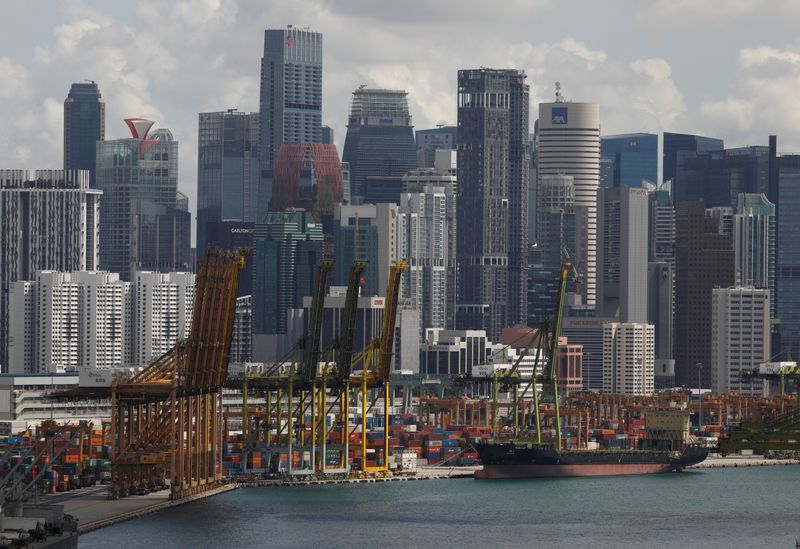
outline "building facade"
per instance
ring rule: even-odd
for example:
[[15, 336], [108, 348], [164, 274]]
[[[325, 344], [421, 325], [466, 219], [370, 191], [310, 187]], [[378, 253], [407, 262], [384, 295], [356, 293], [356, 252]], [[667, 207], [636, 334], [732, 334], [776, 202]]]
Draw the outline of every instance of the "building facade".
[[601, 159], [607, 161], [607, 169], [601, 179], [601, 187], [637, 187], [642, 188], [649, 184], [658, 184], [658, 142], [659, 138], [658, 134], [634, 133], [630, 134], [606, 136], [601, 138]]
[[771, 354], [770, 339], [770, 304], [769, 289], [737, 286], [732, 288], [715, 288], [712, 292], [712, 328], [711, 351], [711, 385], [712, 391], [719, 394], [729, 392], [757, 396], [763, 393], [763, 380], [743, 377], [743, 372], [751, 372], [761, 364], [770, 361]]
[[502, 328], [524, 322], [527, 317], [527, 217], [529, 153], [529, 89], [524, 71], [483, 69], [460, 70], [458, 74], [458, 140], [457, 239], [458, 287], [457, 326], [461, 329], [485, 330], [489, 338], [499, 339]]
[[681, 150], [677, 156], [676, 176], [673, 186], [673, 194], [676, 202], [691, 200], [703, 200], [708, 207], [735, 207], [739, 193], [769, 194], [769, 181], [770, 151], [768, 146], [752, 146], [701, 153]]
[[[733, 218], [733, 228], [735, 259], [735, 271], [738, 285], [770, 289], [770, 296], [774, 296], [776, 289], [776, 252], [777, 234], [775, 205], [770, 202], [764, 194], [743, 194], [738, 195], [737, 208]], [[771, 298], [771, 316], [775, 317], [775, 306]]]
[[37, 271], [50, 269], [67, 271], [97, 268], [99, 253], [99, 205], [101, 192], [90, 188], [88, 171], [39, 170], [35, 171], [17, 170], [0, 170], [0, 367], [8, 372], [9, 294], [14, 281], [32, 279]]
[[73, 83], [64, 104], [64, 134], [63, 138], [64, 170], [89, 170], [90, 187], [95, 187], [96, 147], [97, 141], [105, 140], [105, 102], [100, 93], [98, 85], [93, 82]]
[[594, 306], [596, 300], [597, 256], [597, 193], [600, 182], [600, 124], [599, 105], [592, 103], [581, 103], [565, 102], [558, 91], [556, 102], [539, 104], [539, 127], [537, 171], [540, 183], [543, 177], [553, 175], [568, 175], [573, 177], [575, 205], [586, 209], [586, 222], [577, 235], [578, 251], [572, 259], [579, 277], [582, 297], [585, 305]]
[[415, 138], [417, 150], [417, 168], [431, 168], [435, 167], [435, 158], [437, 150], [455, 150], [457, 145], [457, 126], [446, 126], [442, 125], [435, 128], [419, 130], [415, 131]]
[[615, 317], [624, 323], [647, 323], [648, 243], [644, 236], [649, 231], [648, 215], [649, 203], [647, 190], [633, 187], [600, 188], [598, 203], [598, 244], [597, 308], [599, 316]]
[[190, 255], [191, 214], [180, 207], [177, 188], [178, 174], [178, 144], [169, 130], [161, 129], [149, 132], [152, 122], [138, 119], [126, 119], [133, 138], [102, 141], [98, 143], [97, 166], [97, 185], [102, 191], [100, 217], [100, 266], [105, 270], [119, 273], [123, 280], [130, 280], [135, 270], [177, 271], [189, 269], [192, 263]]
[[271, 177], [281, 145], [285, 143], [301, 143], [314, 144], [322, 142], [321, 106], [322, 102], [322, 65], [323, 47], [322, 34], [305, 28], [290, 26], [285, 29], [265, 29], [264, 52], [261, 62], [259, 152], [265, 195], [265, 205], [271, 198]]
[[359, 199], [365, 201], [367, 177], [400, 177], [417, 166], [416, 155], [416, 147], [407, 96], [405, 90], [372, 89], [362, 86], [353, 92], [342, 159], [349, 163], [351, 200], [355, 203], [359, 203]]
[[607, 393], [640, 396], [651, 395], [654, 391], [655, 358], [654, 353], [654, 329], [652, 325], [644, 323], [614, 323], [605, 323], [603, 330], [603, 392]]
[[226, 111], [199, 113], [197, 192], [197, 234], [196, 257], [199, 265], [208, 244], [207, 224], [224, 221], [255, 222], [261, 220], [267, 211], [267, 201], [264, 180], [260, 177], [261, 168], [258, 145], [259, 133], [259, 113], [246, 113], [231, 109]]
[[662, 179], [664, 182], [671, 181], [675, 182], [679, 161], [678, 157], [680, 153], [685, 152], [693, 154], [704, 154], [711, 151], [724, 150], [724, 143], [722, 139], [718, 139], [695, 135], [664, 132], [663, 137], [663, 174]]
[[701, 382], [704, 387], [710, 387], [711, 296], [714, 287], [731, 287], [734, 283], [734, 254], [731, 234], [720, 234], [718, 221], [707, 216], [702, 201], [678, 203], [676, 214], [675, 303], [673, 350], [677, 385], [696, 386], [698, 363], [703, 365]]

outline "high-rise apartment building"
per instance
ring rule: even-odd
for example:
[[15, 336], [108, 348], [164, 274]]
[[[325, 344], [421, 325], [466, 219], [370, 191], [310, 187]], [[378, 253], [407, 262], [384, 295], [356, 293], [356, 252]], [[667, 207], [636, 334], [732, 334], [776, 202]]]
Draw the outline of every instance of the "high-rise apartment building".
[[603, 392], [607, 393], [643, 396], [652, 394], [654, 390], [654, 326], [644, 323], [614, 323], [604, 323], [603, 332]]
[[702, 136], [664, 132], [663, 137], [663, 182], [675, 180], [679, 163], [678, 157], [680, 153], [685, 152], [692, 154], [703, 154], [724, 149], [724, 143], [722, 139], [711, 138]]
[[334, 242], [335, 256], [333, 278], [337, 285], [347, 286], [350, 267], [354, 261], [366, 261], [366, 269], [362, 275], [361, 296], [385, 296], [390, 266], [396, 260], [401, 258], [398, 254], [399, 214], [397, 204], [381, 203], [379, 204], [366, 204], [358, 206], [336, 205], [334, 212]]
[[185, 270], [191, 268], [189, 241], [191, 217], [181, 206], [177, 189], [178, 173], [178, 143], [168, 129], [158, 129], [150, 133], [152, 122], [140, 119], [125, 119], [133, 136], [128, 138], [98, 142], [97, 171], [97, 185], [102, 191], [100, 217], [100, 265], [104, 270], [119, 273], [123, 280], [130, 280], [135, 270], [155, 270], [164, 272]]
[[71, 272], [39, 271], [32, 280], [15, 282], [11, 292], [10, 371], [22, 373], [56, 373], [86, 369], [104, 369], [135, 365], [141, 367], [168, 350], [179, 340], [188, 337], [191, 322], [195, 276], [190, 273], [169, 273], [137, 272], [133, 282], [121, 281], [118, 274], [101, 271], [85, 271]]
[[[432, 191], [445, 193], [445, 221], [446, 233], [441, 242], [436, 244], [436, 247], [443, 246], [444, 260], [446, 278], [445, 285], [446, 290], [445, 301], [445, 322], [443, 327], [449, 329], [455, 326], [456, 296], [456, 263], [456, 224], [457, 220], [456, 203], [456, 152], [452, 150], [444, 150], [437, 150], [433, 169], [420, 169], [411, 171], [402, 178], [404, 193], [426, 193]], [[423, 314], [422, 327], [426, 328]]]
[[647, 323], [648, 242], [644, 237], [648, 232], [648, 215], [649, 203], [647, 190], [633, 187], [600, 188], [598, 203], [598, 245], [597, 308], [599, 316], [614, 317], [625, 323]]
[[255, 222], [261, 220], [267, 211], [266, 188], [260, 175], [261, 167], [258, 151], [259, 127], [259, 113], [247, 113], [231, 109], [226, 111], [199, 113], [197, 196], [198, 200], [196, 254], [198, 265], [208, 245], [207, 224], [224, 221]]
[[676, 384], [695, 387], [698, 379], [697, 369], [702, 365], [701, 386], [710, 387], [711, 296], [714, 287], [729, 287], [734, 285], [734, 255], [732, 235], [720, 233], [718, 221], [707, 216], [703, 201], [678, 203], [676, 217], [675, 299], [673, 354], [675, 361]]
[[480, 68], [458, 71], [458, 124], [457, 255], [459, 279], [458, 285], [457, 325], [461, 329], [485, 330], [490, 339], [499, 340], [502, 328], [525, 322], [527, 315], [527, 218], [529, 151], [529, 89], [524, 71]]
[[712, 327], [711, 350], [711, 387], [714, 393], [736, 392], [742, 394], [758, 396], [762, 394], [763, 381], [741, 375], [745, 372], [751, 372], [761, 364], [769, 361], [771, 356], [770, 337], [770, 294], [768, 289], [738, 286], [730, 288], [716, 288], [712, 290]]
[[95, 187], [96, 147], [97, 141], [105, 140], [105, 102], [102, 98], [97, 83], [93, 82], [73, 83], [64, 104], [64, 134], [63, 138], [64, 170], [89, 170], [90, 187]]
[[315, 267], [323, 257], [324, 238], [321, 224], [317, 223], [309, 212], [302, 210], [288, 210], [284, 212], [269, 212], [262, 222], [256, 224], [254, 236], [254, 280], [252, 301], [253, 311], [253, 334], [287, 334], [287, 313], [289, 309], [302, 307], [302, 297], [312, 295]]
[[264, 53], [261, 62], [259, 151], [266, 204], [271, 198], [271, 177], [281, 145], [285, 143], [299, 143], [316, 144], [322, 142], [321, 106], [322, 100], [322, 34], [303, 28], [290, 26], [285, 29], [269, 29], [265, 30]]
[[605, 136], [601, 138], [601, 159], [607, 161], [607, 169], [601, 179], [601, 187], [643, 187], [647, 184], [657, 184], [658, 154], [658, 135], [645, 133], [634, 133], [619, 135]]
[[349, 163], [351, 199], [356, 203], [360, 197], [363, 201], [367, 193], [367, 178], [399, 178], [417, 166], [414, 136], [407, 96], [405, 90], [371, 89], [362, 85], [353, 92], [342, 159]]
[[99, 204], [101, 192], [90, 188], [88, 171], [39, 170], [35, 171], [17, 170], [0, 170], [0, 365], [4, 371], [8, 371], [7, 343], [9, 326], [8, 309], [8, 297], [13, 283], [19, 280], [31, 280], [39, 270], [81, 270], [98, 268]]
[[597, 193], [600, 181], [600, 126], [599, 105], [592, 103], [576, 103], [564, 101], [558, 90], [555, 102], [539, 104], [538, 174], [539, 180], [548, 175], [571, 175], [574, 180], [575, 205], [586, 208], [586, 223], [576, 235], [578, 252], [571, 258], [580, 279], [581, 292], [585, 306], [594, 306], [596, 301], [597, 253]]

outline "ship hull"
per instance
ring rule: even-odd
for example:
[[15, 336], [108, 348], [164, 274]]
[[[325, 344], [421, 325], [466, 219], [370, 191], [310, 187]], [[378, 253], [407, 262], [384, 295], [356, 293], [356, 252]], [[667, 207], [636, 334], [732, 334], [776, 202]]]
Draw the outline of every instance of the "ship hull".
[[707, 456], [708, 450], [694, 446], [687, 447], [681, 454], [657, 451], [564, 451], [560, 452], [549, 446], [533, 445], [516, 445], [512, 443], [490, 443], [477, 445], [477, 449], [484, 466], [483, 470], [476, 472], [475, 478], [486, 479], [569, 477], [635, 475], [671, 472], [678, 472], [689, 466], [702, 462]]

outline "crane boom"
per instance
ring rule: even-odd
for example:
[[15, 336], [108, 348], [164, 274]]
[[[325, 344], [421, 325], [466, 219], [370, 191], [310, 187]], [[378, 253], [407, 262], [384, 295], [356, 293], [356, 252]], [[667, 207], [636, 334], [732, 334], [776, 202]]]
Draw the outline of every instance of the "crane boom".
[[400, 282], [402, 271], [406, 269], [407, 263], [401, 259], [393, 263], [391, 267], [384, 306], [384, 312], [381, 335], [380, 336], [378, 350], [379, 354], [377, 368], [378, 377], [382, 380], [388, 379], [394, 347], [394, 341]]
[[325, 297], [328, 275], [332, 268], [332, 261], [324, 260], [318, 263], [315, 270], [315, 283], [310, 310], [308, 333], [305, 342], [304, 365], [304, 374], [306, 381], [311, 381], [316, 377], [319, 361], [321, 356], [320, 341]]
[[362, 261], [355, 261], [351, 267], [348, 280], [348, 284], [343, 313], [339, 341], [339, 347], [337, 357], [337, 368], [340, 381], [345, 382], [349, 379], [352, 369], [353, 341], [355, 334], [355, 326], [361, 276], [366, 268], [366, 263]]

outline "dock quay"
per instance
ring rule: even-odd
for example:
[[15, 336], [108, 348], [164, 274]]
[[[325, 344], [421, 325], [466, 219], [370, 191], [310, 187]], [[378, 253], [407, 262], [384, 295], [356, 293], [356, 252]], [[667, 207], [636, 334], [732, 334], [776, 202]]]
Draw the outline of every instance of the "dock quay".
[[752, 467], [765, 466], [777, 466], [796, 465], [800, 464], [800, 460], [796, 459], [770, 459], [759, 456], [731, 456], [723, 457], [711, 456], [704, 461], [686, 469], [724, 468]]

